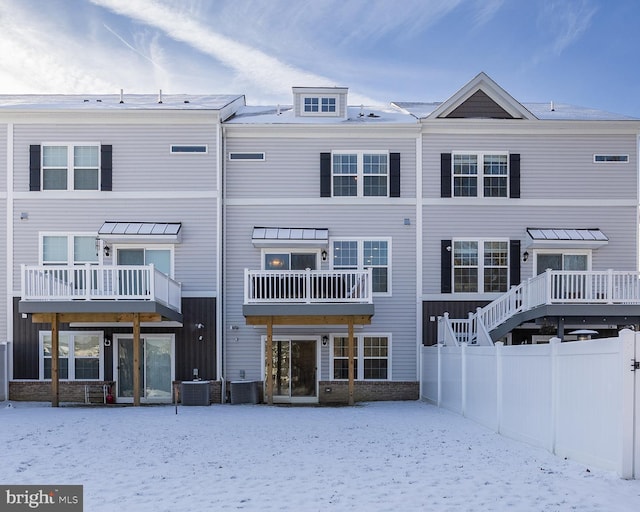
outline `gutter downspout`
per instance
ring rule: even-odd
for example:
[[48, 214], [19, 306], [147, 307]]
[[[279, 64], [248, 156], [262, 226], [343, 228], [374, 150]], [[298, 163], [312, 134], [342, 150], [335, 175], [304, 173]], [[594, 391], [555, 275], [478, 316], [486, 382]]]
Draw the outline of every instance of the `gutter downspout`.
[[13, 294], [14, 272], [14, 228], [13, 224], [14, 196], [14, 123], [7, 123], [7, 136], [6, 145], [7, 165], [6, 174], [7, 178], [6, 185], [6, 191], [7, 195], [6, 202], [6, 288], [6, 338], [5, 361], [6, 365], [5, 372], [5, 382], [0, 384], [4, 386], [5, 390], [5, 398], [9, 401], [9, 381], [13, 379], [13, 344], [11, 340], [13, 339], [13, 311], [14, 305]]
[[422, 304], [423, 286], [423, 192], [423, 180], [422, 143], [423, 135], [421, 122], [418, 119], [419, 127], [419, 132], [416, 138], [416, 220], [415, 224], [416, 234], [415, 238], [416, 240], [416, 337], [417, 363], [416, 368], [419, 385], [419, 400], [423, 395], [422, 355], [423, 349], [423, 308]]
[[223, 349], [224, 341], [223, 337], [224, 333], [223, 324], [223, 264], [224, 254], [223, 239], [224, 241], [223, 230], [224, 224], [223, 217], [224, 213], [223, 172], [223, 160], [224, 156], [223, 135], [221, 125], [222, 121], [218, 113], [218, 121], [216, 125], [216, 134], [218, 150], [216, 176], [217, 198], [216, 240], [217, 248], [216, 277], [216, 375], [221, 381], [221, 403], [224, 404], [226, 395], [226, 381], [224, 377]]

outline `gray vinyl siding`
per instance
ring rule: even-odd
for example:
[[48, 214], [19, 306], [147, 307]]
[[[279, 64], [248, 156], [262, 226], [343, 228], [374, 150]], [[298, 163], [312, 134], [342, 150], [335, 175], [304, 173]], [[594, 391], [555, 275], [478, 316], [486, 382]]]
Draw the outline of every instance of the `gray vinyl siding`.
[[[415, 198], [416, 143], [414, 138], [398, 139], [391, 138], [359, 139], [348, 139], [344, 137], [324, 138], [319, 137], [301, 138], [274, 137], [256, 138], [234, 138], [225, 140], [225, 171], [226, 197], [259, 198], [303, 197], [318, 198], [320, 194], [320, 153], [342, 150], [365, 151], [363, 150], [397, 152], [401, 153], [401, 198]], [[228, 161], [229, 152], [265, 152], [265, 161]]]
[[[217, 148], [216, 128], [214, 124], [166, 124], [50, 124], [14, 125], [14, 186], [16, 191], [29, 191], [29, 145], [54, 142], [67, 143], [95, 142], [113, 145], [113, 191], [161, 191], [216, 190]], [[170, 154], [170, 144], [208, 144], [208, 154]]]
[[[252, 227], [257, 225], [327, 227], [331, 238], [390, 238], [392, 246], [391, 263], [392, 296], [374, 296], [375, 314], [370, 325], [357, 329], [357, 333], [389, 334], [392, 340], [392, 380], [416, 380], [416, 298], [415, 235], [414, 226], [403, 226], [403, 219], [412, 215], [415, 211], [412, 206], [386, 205], [382, 208], [372, 205], [353, 206], [349, 205], [315, 207], [311, 209], [307, 206], [228, 206], [226, 216], [225, 289], [225, 324], [239, 326], [238, 330], [225, 329], [226, 342], [226, 379], [238, 379], [240, 369], [246, 370], [246, 379], [259, 379], [261, 370], [261, 336], [266, 329], [246, 325], [242, 313], [244, 268], [261, 269], [261, 250], [251, 244]], [[346, 327], [318, 326], [299, 329], [295, 332], [318, 336], [346, 333]], [[321, 348], [321, 379], [329, 378], [329, 345]], [[322, 268], [329, 268], [329, 261], [322, 263]], [[275, 336], [282, 331], [276, 327], [274, 331]], [[287, 332], [294, 332], [292, 327]]]
[[[217, 292], [215, 268], [217, 259], [216, 224], [217, 213], [215, 200], [208, 198], [163, 200], [144, 198], [126, 200], [109, 198], [108, 192], [102, 199], [48, 199], [45, 194], [34, 192], [34, 198], [15, 200], [14, 215], [16, 226], [14, 230], [14, 290], [19, 294], [20, 286], [20, 264], [38, 264], [39, 233], [43, 231], [96, 233], [104, 221], [111, 220], [160, 222], [165, 221], [182, 222], [182, 242], [175, 245], [174, 255], [175, 267], [175, 279], [181, 282], [183, 292], [204, 292], [212, 294]], [[20, 212], [28, 212], [30, 219], [23, 221], [19, 220]], [[4, 226], [0, 224], [0, 230], [4, 230]]]
[[[8, 279], [6, 270], [7, 266], [7, 225], [5, 218], [7, 207], [7, 203], [5, 199], [0, 199], [0, 239], [3, 243], [0, 243], [0, 342], [7, 341], [8, 337], [8, 327], [5, 318], [6, 318], [7, 304]], [[2, 386], [2, 382], [0, 379], [0, 386]]]
[[[427, 133], [423, 139], [423, 153], [424, 167], [423, 194], [425, 198], [440, 198], [440, 154], [461, 151], [489, 151], [519, 153], [521, 157], [521, 199], [576, 199], [579, 190], [579, 197], [594, 198], [636, 199], [638, 183], [637, 139], [635, 135], [548, 134], [437, 134]], [[593, 154], [629, 154], [629, 163], [593, 163]]]
[[[6, 124], [0, 124], [0, 190], [0, 194], [7, 191], [7, 134], [8, 129]], [[27, 150], [28, 153], [28, 147]]]
[[[592, 251], [592, 270], [616, 269], [633, 271], [637, 269], [638, 248], [637, 235], [637, 208], [632, 206], [594, 206], [587, 203], [583, 206], [519, 206], [515, 200], [505, 204], [465, 205], [456, 205], [452, 198], [446, 205], [424, 207], [423, 259], [424, 293], [440, 293], [440, 241], [455, 238], [485, 239], [496, 238], [521, 240], [521, 252], [525, 251], [530, 241], [526, 231], [526, 227], [600, 228], [609, 239], [608, 245]], [[532, 276], [533, 257], [522, 265], [522, 280]], [[607, 188], [604, 182], [600, 187]]]

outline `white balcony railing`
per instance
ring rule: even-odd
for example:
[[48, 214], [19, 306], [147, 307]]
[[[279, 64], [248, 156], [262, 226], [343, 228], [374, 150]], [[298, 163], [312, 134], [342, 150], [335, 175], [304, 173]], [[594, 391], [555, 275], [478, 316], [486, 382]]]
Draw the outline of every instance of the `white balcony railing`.
[[371, 269], [363, 270], [341, 270], [319, 271], [310, 270], [296, 271], [266, 271], [245, 269], [244, 286], [244, 304], [272, 303], [372, 303]]
[[39, 266], [21, 265], [22, 301], [60, 301], [83, 300], [133, 300], [156, 301], [176, 311], [181, 312], [181, 284], [158, 270], [152, 265], [144, 266], [127, 265], [115, 266], [84, 265], [80, 266], [52, 265]]
[[[451, 324], [456, 340], [462, 342], [468, 341], [473, 344], [486, 344], [491, 342], [488, 333], [518, 313], [546, 304], [633, 304], [640, 305], [640, 272], [632, 271], [559, 271], [547, 270], [546, 272], [524, 281], [484, 307], [480, 308], [467, 319], [461, 320], [448, 319], [448, 315], [440, 318], [440, 322]], [[466, 330], [456, 329], [457, 322], [464, 325]], [[447, 328], [443, 327], [440, 333], [448, 333]], [[439, 335], [439, 341], [445, 339]]]

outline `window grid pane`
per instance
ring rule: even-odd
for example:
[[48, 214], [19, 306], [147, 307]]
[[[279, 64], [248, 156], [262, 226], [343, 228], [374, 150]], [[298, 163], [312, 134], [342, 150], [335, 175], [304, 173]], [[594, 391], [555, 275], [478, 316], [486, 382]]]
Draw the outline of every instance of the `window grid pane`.
[[358, 264], [358, 260], [357, 241], [334, 241], [333, 246], [334, 260], [333, 264], [334, 268], [357, 268]]
[[[344, 380], [348, 379], [348, 337], [336, 337], [334, 340], [334, 367], [333, 378], [337, 380]], [[358, 346], [357, 339], [354, 338], [354, 377], [357, 378], [358, 350]]]
[[322, 112], [335, 112], [336, 110], [336, 102], [335, 98], [322, 98], [321, 101], [321, 106]]
[[74, 264], [91, 263], [98, 263], [98, 256], [96, 253], [96, 240], [94, 237], [82, 236], [74, 236]]
[[319, 108], [319, 105], [318, 98], [305, 98], [304, 101], [304, 111], [307, 112], [318, 112]]
[[364, 375], [364, 379], [387, 379], [388, 371], [388, 340], [384, 337], [364, 337], [364, 359], [363, 363]]
[[68, 244], [66, 236], [43, 236], [43, 264], [64, 264], [68, 263]]

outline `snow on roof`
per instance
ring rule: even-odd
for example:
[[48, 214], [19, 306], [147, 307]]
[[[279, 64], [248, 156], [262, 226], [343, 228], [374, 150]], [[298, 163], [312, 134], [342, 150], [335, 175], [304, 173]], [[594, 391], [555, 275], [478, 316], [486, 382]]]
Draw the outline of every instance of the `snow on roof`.
[[339, 117], [309, 116], [300, 116], [296, 117], [292, 105], [284, 106], [244, 106], [239, 108], [234, 116], [225, 122], [229, 124], [320, 124], [353, 123], [410, 123], [415, 121], [409, 114], [393, 106], [350, 106], [347, 110], [347, 119]]
[[[586, 107], [582, 107], [568, 104], [558, 103], [554, 103], [552, 111], [550, 102], [542, 103], [520, 103], [540, 120], [574, 120], [578, 121], [597, 120], [615, 121], [624, 120], [632, 120], [637, 121], [637, 118]], [[439, 102], [394, 102], [393, 104], [404, 111], [411, 114], [420, 119], [427, 117], [442, 104]]]
[[188, 95], [184, 94], [168, 95], [163, 94], [161, 104], [159, 95], [141, 94], [126, 94], [122, 95], [123, 103], [119, 94], [93, 95], [0, 95], [0, 110], [140, 110], [218, 110], [243, 97], [242, 95]]

